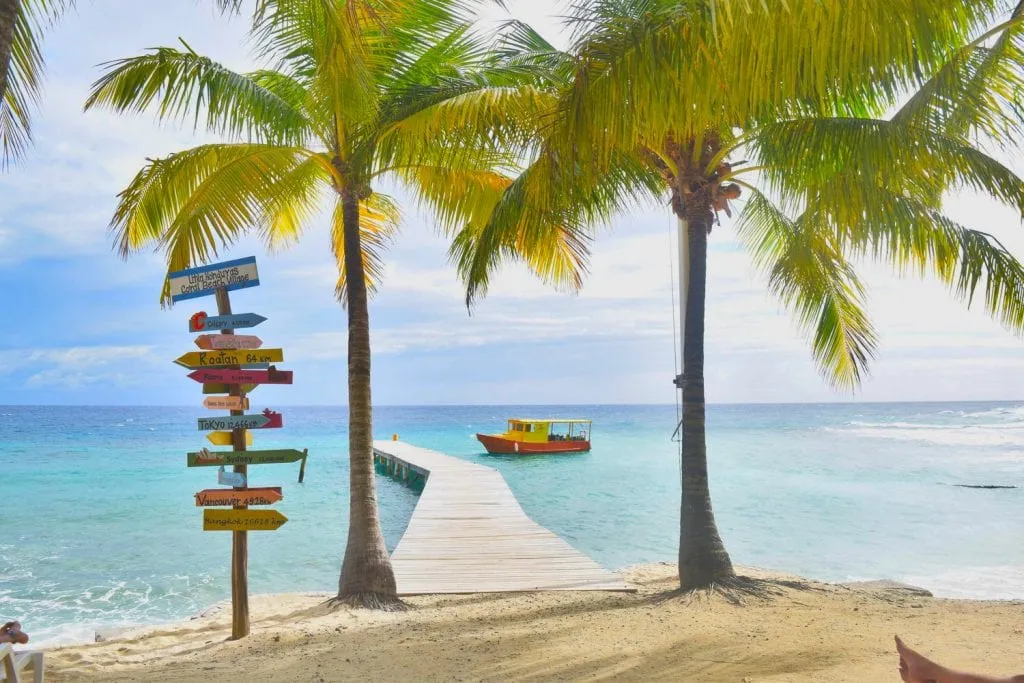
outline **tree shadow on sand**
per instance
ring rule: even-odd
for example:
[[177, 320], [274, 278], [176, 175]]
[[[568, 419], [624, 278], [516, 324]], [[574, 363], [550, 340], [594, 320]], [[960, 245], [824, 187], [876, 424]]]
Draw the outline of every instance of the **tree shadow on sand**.
[[748, 600], [767, 602], [784, 597], [792, 599], [791, 592], [808, 592], [823, 593], [828, 592], [828, 588], [822, 584], [795, 578], [762, 578], [741, 575], [715, 583], [707, 588], [694, 590], [676, 589], [657, 593], [648, 597], [653, 604], [661, 604], [669, 601], [680, 600], [686, 604], [710, 600], [717, 596], [736, 606], [745, 606]]

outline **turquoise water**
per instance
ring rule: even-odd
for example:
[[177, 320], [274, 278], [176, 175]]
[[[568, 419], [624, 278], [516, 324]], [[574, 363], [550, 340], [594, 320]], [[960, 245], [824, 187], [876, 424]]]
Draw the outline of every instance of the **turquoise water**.
[[[1024, 485], [1024, 403], [908, 404], [712, 406], [708, 411], [712, 490], [720, 531], [736, 563], [774, 568], [828, 580], [890, 578], [912, 582], [951, 597], [1024, 598], [1024, 489], [970, 490], [952, 484]], [[7, 516], [0, 538], [0, 619], [19, 618], [38, 643], [91, 639], [95, 628], [181, 619], [229, 595], [230, 534], [201, 532], [201, 512], [194, 505], [193, 492], [217, 485], [215, 468], [185, 468], [185, 453], [205, 444], [192, 408], [0, 407], [0, 498]], [[678, 446], [670, 439], [676, 420], [673, 406], [485, 407], [385, 407], [375, 410], [375, 434], [384, 439], [397, 432], [403, 440], [500, 468], [527, 513], [609, 568], [674, 558], [677, 550]], [[252, 593], [334, 589], [347, 527], [346, 410], [320, 407], [283, 409], [286, 429], [256, 432], [256, 448], [309, 448], [306, 483], [297, 485], [297, 464], [252, 467], [250, 485], [281, 485], [286, 498], [276, 506], [290, 521], [276, 533], [250, 533], [250, 586]], [[499, 431], [508, 416], [563, 416], [567, 414], [594, 419], [594, 450], [577, 456], [488, 457], [473, 438], [475, 431]], [[384, 532], [390, 548], [396, 544], [417, 500], [414, 493], [385, 478], [378, 478]]]

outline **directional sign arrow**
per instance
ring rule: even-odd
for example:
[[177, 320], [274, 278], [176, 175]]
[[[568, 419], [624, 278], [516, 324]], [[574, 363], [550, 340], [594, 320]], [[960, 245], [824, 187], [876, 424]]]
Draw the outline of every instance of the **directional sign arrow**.
[[272, 531], [277, 529], [289, 520], [277, 510], [228, 510], [204, 509], [203, 524], [203, 531]]
[[283, 499], [282, 489], [278, 487], [267, 487], [263, 488], [253, 488], [241, 490], [219, 489], [206, 489], [195, 493], [196, 507], [217, 506], [264, 505], [271, 505]]
[[195, 338], [195, 342], [198, 347], [205, 350], [236, 349], [259, 349], [262, 345], [262, 340], [258, 337], [253, 335], [203, 334]]
[[266, 317], [253, 313], [248, 313], [217, 316], [209, 316], [204, 312], [200, 312], [193, 315], [189, 321], [189, 332], [217, 331], [228, 329], [238, 329], [254, 327], [267, 320]]
[[188, 377], [198, 382], [207, 383], [250, 384], [291, 384], [293, 379], [293, 371], [279, 371], [272, 365], [267, 371], [248, 370], [218, 369], [199, 369], [189, 373]]
[[[207, 434], [207, 438], [213, 445], [224, 446], [228, 446], [233, 444], [233, 432], [229, 431], [215, 431]], [[245, 442], [247, 446], [252, 445], [253, 441], [253, 437], [251, 432], [247, 431], [245, 433]]]
[[187, 457], [187, 467], [262, 464], [273, 464], [297, 462], [303, 458], [303, 452], [295, 449], [254, 450], [244, 451], [211, 451], [204, 449], [197, 452], [188, 452]]
[[239, 259], [168, 273], [170, 291], [172, 302], [212, 295], [219, 287], [229, 291], [260, 285], [255, 257], [247, 257]]
[[173, 362], [187, 368], [217, 367], [279, 362], [283, 362], [283, 350], [278, 348], [270, 349], [201, 351], [185, 353]]
[[283, 417], [280, 413], [267, 409], [261, 414], [254, 414], [233, 416], [198, 418], [198, 429], [203, 431], [220, 430], [229, 430], [239, 428], [248, 429], [281, 428], [283, 424]]
[[246, 487], [246, 475], [239, 472], [226, 472], [223, 465], [219, 467], [217, 480], [219, 484], [236, 487]]
[[245, 410], [249, 408], [249, 398], [238, 396], [209, 396], [202, 401], [205, 408], [212, 409], [239, 410]]

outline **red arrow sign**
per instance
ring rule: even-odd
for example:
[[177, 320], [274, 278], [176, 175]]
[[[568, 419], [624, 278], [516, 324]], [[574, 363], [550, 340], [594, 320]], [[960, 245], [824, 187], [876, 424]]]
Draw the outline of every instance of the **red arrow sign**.
[[206, 350], [237, 349], [259, 349], [262, 345], [262, 341], [258, 336], [250, 335], [205, 334], [197, 336], [194, 341], [199, 348]]
[[[267, 370], [198, 369], [188, 374], [189, 377], [198, 382], [205, 384], [219, 383], [230, 384], [292, 384], [293, 378], [293, 371], [279, 371], [273, 365]], [[231, 335], [221, 335], [226, 337]]]

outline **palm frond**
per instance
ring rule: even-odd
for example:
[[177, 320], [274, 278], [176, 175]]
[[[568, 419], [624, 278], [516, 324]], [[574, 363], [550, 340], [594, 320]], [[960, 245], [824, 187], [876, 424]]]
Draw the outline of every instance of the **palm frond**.
[[744, 143], [762, 168], [760, 172], [773, 192], [780, 194], [787, 210], [800, 211], [808, 197], [827, 207], [838, 222], [853, 222], [862, 214], [879, 187], [889, 187], [908, 196], [937, 205], [943, 192], [960, 189], [979, 191], [1024, 213], [1024, 182], [1007, 166], [976, 148], [960, 140], [943, 135], [941, 131], [900, 121], [822, 118], [785, 121], [761, 126], [748, 135]]
[[23, 156], [32, 140], [31, 118], [38, 104], [41, 93], [44, 60], [41, 48], [43, 35], [67, 10], [74, 6], [74, 0], [21, 0], [14, 23], [10, 59], [5, 86], [0, 97], [0, 171]]
[[557, 159], [544, 153], [515, 178], [502, 193], [485, 222], [469, 221], [456, 235], [449, 254], [466, 286], [466, 303], [469, 308], [486, 293], [492, 274], [505, 262], [523, 261], [543, 280], [571, 291], [579, 289], [586, 271], [590, 243], [594, 231], [617, 213], [640, 205], [662, 195], [665, 188], [661, 179], [634, 156], [622, 155], [608, 172], [592, 183], [578, 182], [559, 168]]
[[768, 287], [796, 316], [801, 327], [810, 335], [813, 355], [821, 373], [834, 387], [852, 390], [860, 383], [877, 348], [877, 336], [864, 310], [865, 291], [852, 266], [844, 257], [840, 243], [814, 223], [814, 214], [807, 214], [796, 220], [790, 220], [762, 194], [755, 192], [743, 208], [736, 225], [739, 236], [753, 254], [755, 262], [768, 276]]
[[554, 93], [547, 85], [507, 60], [485, 56], [483, 41], [469, 33], [468, 27], [460, 27], [423, 51], [392, 77], [381, 105], [376, 153], [378, 168], [384, 169], [435, 162], [439, 156], [447, 157], [452, 165], [463, 165], [458, 155], [483, 150], [492, 156], [496, 150], [503, 150], [514, 158], [524, 154], [535, 142], [537, 133], [552, 116], [556, 102]]
[[899, 272], [911, 272], [935, 277], [948, 286], [955, 297], [969, 306], [974, 302], [980, 290], [984, 290], [984, 304], [986, 312], [1015, 334], [1024, 333], [1024, 266], [994, 237], [984, 232], [967, 228], [922, 202], [879, 188], [870, 207], [858, 221], [834, 226], [833, 231], [851, 254], [870, 258], [893, 267]]
[[499, 40], [489, 54], [489, 59], [493, 64], [511, 72], [517, 72], [523, 81], [534, 85], [561, 88], [569, 83], [575, 67], [575, 58], [571, 53], [559, 50], [531, 26], [518, 20], [505, 22], [498, 30]]
[[[393, 242], [401, 225], [401, 212], [393, 198], [385, 194], [375, 193], [360, 202], [359, 209], [360, 244], [362, 252], [362, 260], [368, 294], [375, 294], [382, 280], [384, 272], [383, 253]], [[336, 204], [332, 219], [331, 236], [331, 243], [339, 274], [335, 289], [335, 295], [344, 305], [347, 300], [343, 214], [343, 202], [339, 199]]]
[[945, 65], [927, 81], [895, 115], [892, 120], [942, 131], [944, 135], [958, 139], [973, 137], [983, 144], [994, 143], [1003, 147], [1019, 146], [1024, 130], [1024, 111], [1020, 104], [1024, 94], [1024, 2], [1020, 2], [1002, 28], [997, 30], [994, 42], [989, 46], [983, 45], [985, 37], [991, 39], [992, 30], [955, 51]]
[[160, 120], [182, 121], [191, 116], [199, 126], [201, 112], [205, 112], [206, 129], [240, 140], [269, 144], [300, 145], [306, 143], [313, 131], [303, 110], [307, 95], [298, 82], [283, 75], [259, 71], [249, 75], [233, 72], [222, 65], [189, 49], [183, 50], [163, 47], [151, 50], [145, 55], [105, 63], [103, 76], [94, 83], [84, 108], [103, 107], [119, 112], [142, 112], [153, 105]]
[[230, 245], [248, 231], [259, 231], [270, 245], [284, 245], [297, 237], [303, 221], [316, 208], [320, 192], [330, 180], [322, 159], [299, 148], [244, 144], [211, 144], [190, 149], [162, 159], [150, 160], [122, 193], [110, 227], [116, 248], [123, 257], [150, 246], [165, 251], [169, 270], [174, 271], [212, 260], [222, 248]]

